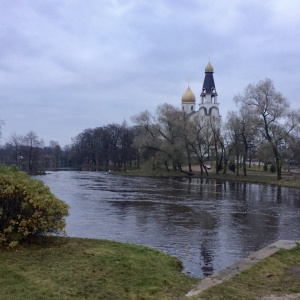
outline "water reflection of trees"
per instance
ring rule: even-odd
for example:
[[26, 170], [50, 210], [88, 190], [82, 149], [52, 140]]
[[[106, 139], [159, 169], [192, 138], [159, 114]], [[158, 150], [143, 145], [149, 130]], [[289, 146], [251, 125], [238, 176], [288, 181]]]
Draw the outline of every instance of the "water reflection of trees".
[[[169, 182], [169, 187], [161, 191], [161, 199], [153, 198], [153, 190], [151, 194], [152, 200], [116, 201], [111, 204], [121, 210], [130, 211], [134, 216], [137, 228], [144, 228], [147, 232], [154, 231], [154, 238], [164, 241], [170, 241], [177, 243], [177, 247], [186, 248], [183, 242], [193, 240], [193, 247], [198, 249], [200, 263], [199, 267], [203, 274], [209, 274], [216, 268], [215, 263], [216, 255], [233, 255], [229, 253], [247, 253], [255, 251], [266, 245], [282, 237], [285, 231], [281, 225], [286, 223], [288, 211], [293, 211], [295, 207], [299, 207], [299, 194], [286, 188], [251, 184], [238, 182], [226, 182], [219, 180], [212, 180], [200, 179], [183, 179]], [[220, 247], [226, 249], [227, 253], [217, 254]], [[291, 226], [300, 225], [299, 217]]]
[[[214, 257], [217, 246], [217, 237], [211, 233], [217, 231], [218, 221], [211, 204], [217, 205], [217, 202], [211, 200], [211, 195], [218, 195], [223, 188], [219, 185], [213, 184], [205, 193], [205, 188], [188, 185], [180, 191], [178, 189], [178, 184], [172, 185], [176, 194], [172, 201], [163, 197], [168, 191], [163, 191], [161, 202], [156, 199], [148, 200], [124, 201], [111, 201], [112, 205], [120, 210], [130, 210], [135, 217], [137, 227], [142, 228], [147, 234], [147, 240], [150, 245], [152, 243], [157, 245], [160, 241], [166, 245], [170, 243], [176, 244], [176, 247], [179, 252], [177, 255], [182, 259], [192, 253], [198, 253], [199, 257], [199, 262], [197, 274], [210, 275], [215, 270], [214, 263]], [[189, 199], [185, 196], [190, 192], [194, 195]], [[204, 191], [202, 197], [200, 191]], [[215, 196], [216, 199], [220, 196]]]
[[201, 268], [202, 272], [204, 276], [208, 276], [214, 273], [214, 258], [212, 254], [212, 249], [211, 251], [210, 245], [208, 245], [204, 242], [203, 242], [200, 247], [201, 251], [201, 256], [203, 259], [203, 264]]
[[[239, 243], [243, 249], [243, 253], [247, 248], [249, 253], [249, 248], [254, 251], [269, 243], [288, 236], [282, 234], [282, 226], [280, 226], [286, 218], [287, 211], [295, 209], [289, 205], [289, 195], [290, 189], [286, 188], [272, 186], [249, 184], [245, 183], [231, 182], [228, 185], [230, 192], [230, 197], [232, 204], [230, 211], [231, 217], [231, 227], [235, 231], [232, 235], [234, 244]], [[295, 222], [292, 226], [296, 226]], [[281, 208], [285, 206], [284, 210]]]
[[226, 182], [219, 180], [183, 178], [179, 180], [169, 179], [141, 179], [118, 176], [107, 176], [107, 182], [102, 178], [94, 184], [85, 185], [80, 191], [84, 195], [85, 188], [89, 190], [81, 204], [80, 209], [89, 204], [89, 198], [91, 190], [101, 196], [101, 200], [95, 201], [93, 209], [99, 216], [110, 222], [114, 232], [126, 235], [130, 242], [145, 244], [167, 251], [183, 260], [193, 261], [194, 274], [203, 274], [207, 275], [216, 270], [222, 268], [250, 252], [256, 251], [269, 243], [281, 238], [290, 238], [297, 235], [294, 228], [299, 228], [300, 222], [299, 214], [300, 200], [300, 191], [285, 188], [235, 182]]
[[110, 201], [111, 205], [123, 211], [132, 211], [136, 218], [138, 227], [147, 223], [149, 218], [150, 218], [163, 226], [167, 224], [169, 225], [171, 224], [177, 227], [183, 227], [186, 229], [195, 229], [200, 228], [206, 230], [211, 230], [215, 228], [217, 224], [217, 219], [211, 214], [207, 211], [184, 205], [166, 203], [162, 204], [151, 201]]

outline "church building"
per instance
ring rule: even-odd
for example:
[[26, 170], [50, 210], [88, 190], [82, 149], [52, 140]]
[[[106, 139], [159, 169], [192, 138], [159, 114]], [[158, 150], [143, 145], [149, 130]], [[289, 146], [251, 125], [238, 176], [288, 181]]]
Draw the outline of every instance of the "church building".
[[209, 120], [216, 122], [220, 122], [221, 118], [219, 111], [218, 95], [216, 89], [213, 75], [214, 71], [212, 66], [209, 62], [205, 69], [205, 75], [202, 89], [200, 95], [200, 101], [198, 111], [196, 108], [196, 98], [189, 86], [185, 92], [182, 97], [182, 110], [186, 112], [189, 115], [198, 118], [199, 121], [202, 122]]

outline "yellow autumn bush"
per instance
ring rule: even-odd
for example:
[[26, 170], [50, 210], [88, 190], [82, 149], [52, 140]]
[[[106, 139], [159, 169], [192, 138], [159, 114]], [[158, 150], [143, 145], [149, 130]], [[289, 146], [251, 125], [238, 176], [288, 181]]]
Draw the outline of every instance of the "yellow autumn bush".
[[66, 226], [65, 218], [68, 214], [69, 206], [51, 193], [49, 188], [40, 181], [33, 179], [25, 173], [20, 171], [15, 168], [0, 167], [0, 244], [12, 247], [17, 245], [21, 241], [37, 235], [56, 234], [64, 234], [65, 224]]

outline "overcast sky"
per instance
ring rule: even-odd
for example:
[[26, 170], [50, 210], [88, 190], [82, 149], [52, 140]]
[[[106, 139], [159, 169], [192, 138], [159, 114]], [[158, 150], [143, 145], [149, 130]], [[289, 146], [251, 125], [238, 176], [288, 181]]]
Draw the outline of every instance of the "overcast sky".
[[63, 146], [71, 143], [71, 139], [84, 130], [113, 123], [121, 124], [125, 119], [130, 126], [132, 116], [146, 110], [153, 112], [159, 104], [168, 103], [180, 107], [182, 95], [189, 83], [199, 103], [205, 68], [209, 60], [214, 68], [214, 76], [221, 114], [225, 121], [228, 110], [236, 110], [232, 96], [242, 92], [247, 85], [266, 78], [272, 79], [276, 87], [288, 100], [292, 107], [300, 108], [300, 0], [249, 0], [245, 1], [203, 0], [144, 0], [0, 0], [0, 119], [6, 121], [0, 143], [4, 144], [12, 133], [24, 135], [33, 130], [47, 145], [51, 139], [57, 141]]

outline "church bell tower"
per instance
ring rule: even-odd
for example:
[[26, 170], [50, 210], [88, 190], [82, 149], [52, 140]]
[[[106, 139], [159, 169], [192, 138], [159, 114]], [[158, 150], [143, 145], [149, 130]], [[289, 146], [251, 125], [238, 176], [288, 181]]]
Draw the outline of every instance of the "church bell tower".
[[200, 118], [210, 118], [215, 121], [216, 120], [220, 120], [221, 117], [219, 113], [219, 109], [218, 96], [215, 85], [213, 75], [214, 71], [212, 66], [209, 62], [205, 69], [205, 76], [203, 84], [202, 91], [200, 95], [201, 102], [199, 105], [199, 114]]
[[214, 70], [209, 61], [205, 69], [205, 75], [202, 89], [200, 95], [200, 101], [198, 110], [195, 108], [196, 104], [196, 98], [189, 85], [186, 90], [182, 96], [181, 102], [182, 110], [194, 118], [198, 118], [198, 121], [203, 122], [211, 121], [214, 122], [220, 122], [221, 118], [219, 111], [218, 95], [216, 89], [213, 74]]

